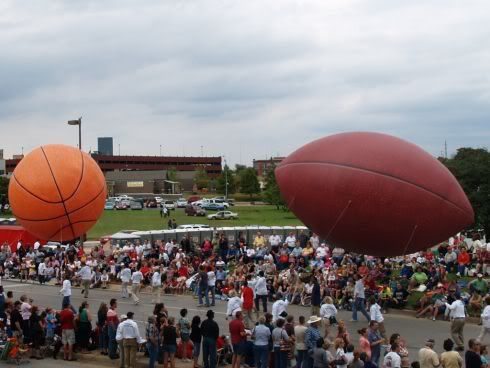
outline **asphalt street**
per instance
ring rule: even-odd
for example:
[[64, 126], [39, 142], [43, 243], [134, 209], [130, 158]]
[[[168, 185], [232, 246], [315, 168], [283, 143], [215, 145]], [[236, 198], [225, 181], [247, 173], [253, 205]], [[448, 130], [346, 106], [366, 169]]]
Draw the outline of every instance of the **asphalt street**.
[[[392, 333], [396, 332], [400, 333], [407, 343], [411, 359], [416, 359], [418, 350], [422, 347], [427, 338], [433, 338], [436, 342], [435, 351], [443, 352], [442, 345], [443, 340], [450, 336], [450, 324], [446, 321], [434, 321], [427, 319], [416, 319], [412, 314], [402, 313], [388, 313], [385, 317], [385, 324], [388, 336]], [[106, 290], [96, 289], [90, 291], [88, 299], [94, 322], [101, 301], [108, 303], [111, 298], [118, 298], [118, 314], [125, 314], [132, 310], [135, 314], [135, 319], [140, 327], [140, 333], [144, 335], [144, 327], [148, 316], [152, 314], [154, 304], [152, 300], [153, 296], [148, 292], [142, 292], [140, 296], [140, 304], [135, 306], [131, 299], [121, 299], [118, 290]], [[12, 290], [16, 299], [25, 294], [29, 296], [34, 300], [33, 304], [43, 307], [52, 307], [60, 310], [62, 298], [59, 293], [60, 286], [21, 283], [3, 280], [5, 291]], [[177, 317], [180, 309], [184, 307], [188, 309], [190, 318], [197, 314], [204, 320], [207, 308], [197, 307], [197, 300], [189, 296], [165, 295], [161, 297], [170, 314]], [[339, 311], [338, 319], [345, 320], [354, 345], [358, 344], [358, 337], [357, 330], [368, 325], [363, 316], [359, 314], [359, 322], [350, 322], [351, 313], [346, 311]], [[228, 334], [228, 323], [226, 319], [226, 301], [217, 301], [216, 306], [211, 308], [215, 311], [217, 321], [219, 325], [221, 334]], [[289, 306], [288, 313], [297, 317], [303, 314], [307, 319], [310, 314], [310, 308], [298, 306]], [[480, 327], [475, 324], [467, 323], [464, 330], [466, 342], [469, 338], [478, 336]], [[77, 309], [84, 299], [79, 288], [73, 288], [72, 303]], [[50, 366], [65, 365], [66, 362], [47, 361], [31, 362], [33, 366], [42, 367], [50, 362]], [[269, 312], [272, 307], [269, 303]]]

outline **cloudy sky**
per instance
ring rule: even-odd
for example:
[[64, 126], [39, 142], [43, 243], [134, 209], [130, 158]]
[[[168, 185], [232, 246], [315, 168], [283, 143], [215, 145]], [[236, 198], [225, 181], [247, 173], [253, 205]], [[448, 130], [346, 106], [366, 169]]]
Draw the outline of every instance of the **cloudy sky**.
[[3, 0], [0, 4], [0, 145], [9, 156], [47, 143], [77, 144], [77, 129], [66, 125], [66, 120], [82, 116], [84, 149], [96, 150], [98, 136], [113, 136], [122, 154], [159, 154], [160, 144], [167, 155], [201, 155], [201, 145], [205, 155], [225, 155], [230, 163], [251, 164], [252, 159], [287, 154], [313, 139], [339, 132], [357, 130], [386, 132], [414, 142], [436, 155], [440, 155], [446, 139], [450, 153], [460, 146], [488, 147], [490, 136], [490, 29], [488, 1], [356, 1], [346, 0], [290, 1], [286, 0], [208, 1], [177, 0], [173, 1]]

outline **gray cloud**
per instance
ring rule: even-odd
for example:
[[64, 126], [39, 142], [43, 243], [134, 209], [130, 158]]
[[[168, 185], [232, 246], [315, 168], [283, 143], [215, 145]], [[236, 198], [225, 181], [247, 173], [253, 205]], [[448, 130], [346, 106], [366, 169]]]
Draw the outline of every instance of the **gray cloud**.
[[327, 134], [352, 130], [373, 130], [393, 134], [417, 143], [434, 154], [439, 154], [446, 138], [452, 151], [461, 146], [486, 146], [490, 133], [488, 121], [490, 93], [488, 68], [490, 56], [486, 46], [490, 31], [486, 17], [489, 7], [484, 0], [462, 5], [458, 1], [411, 3], [384, 1], [326, 1], [297, 2], [271, 1], [225, 2], [216, 0], [188, 1], [17, 1], [12, 0], [0, 3], [0, 125], [3, 147], [9, 155], [50, 142], [76, 143], [76, 131], [65, 125], [65, 121], [83, 115], [85, 149], [96, 149], [96, 136], [114, 136], [124, 154], [157, 154], [162, 143], [165, 154], [198, 155], [202, 144], [205, 154], [226, 155], [229, 161], [250, 164], [252, 159], [288, 153], [309, 141]]

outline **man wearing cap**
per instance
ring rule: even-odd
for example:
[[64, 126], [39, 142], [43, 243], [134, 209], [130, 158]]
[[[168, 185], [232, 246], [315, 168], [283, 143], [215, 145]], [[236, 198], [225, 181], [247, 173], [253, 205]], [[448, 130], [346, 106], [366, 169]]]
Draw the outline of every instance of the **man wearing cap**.
[[474, 280], [469, 283], [469, 288], [471, 293], [476, 292], [480, 294], [481, 295], [486, 295], [488, 292], [488, 285], [487, 281], [483, 279], [483, 274], [479, 273], [478, 275], [477, 273], [477, 279]]
[[116, 334], [116, 340], [121, 341], [124, 349], [124, 362], [128, 368], [136, 368], [136, 355], [138, 344], [142, 344], [142, 341], [137, 324], [133, 320], [134, 312], [127, 312], [127, 319], [119, 324]]
[[121, 279], [121, 294], [122, 298], [127, 298], [129, 297], [128, 290], [128, 286], [131, 279], [131, 270], [123, 263], [121, 263], [122, 269], [120, 272], [119, 278]]
[[426, 340], [425, 347], [420, 349], [418, 354], [419, 358], [420, 368], [434, 368], [439, 366], [440, 364], [439, 358], [437, 353], [433, 349], [436, 341], [430, 338]]
[[304, 340], [307, 353], [303, 362], [303, 368], [312, 368], [313, 364], [312, 351], [316, 348], [318, 340], [322, 338], [319, 330], [319, 326], [321, 321], [321, 318], [317, 316], [311, 316], [307, 322], [308, 326], [306, 330]]
[[464, 303], [462, 302], [460, 293], [456, 293], [455, 296], [456, 300], [451, 304], [446, 303], [446, 307], [447, 307], [450, 313], [451, 325], [451, 335], [453, 339], [457, 346], [456, 349], [458, 351], [464, 351], [464, 339], [463, 332], [465, 321], [466, 316]]

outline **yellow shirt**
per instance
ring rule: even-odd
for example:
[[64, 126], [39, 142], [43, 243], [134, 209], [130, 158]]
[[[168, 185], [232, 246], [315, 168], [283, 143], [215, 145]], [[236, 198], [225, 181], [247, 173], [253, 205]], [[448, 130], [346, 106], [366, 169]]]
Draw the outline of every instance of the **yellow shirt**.
[[459, 353], [455, 351], [449, 351], [441, 354], [441, 363], [443, 367], [444, 368], [458, 368], [462, 367], [463, 363], [463, 360]]

